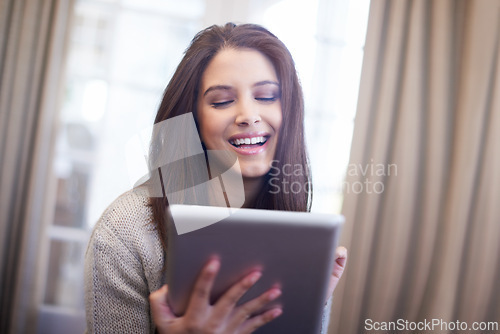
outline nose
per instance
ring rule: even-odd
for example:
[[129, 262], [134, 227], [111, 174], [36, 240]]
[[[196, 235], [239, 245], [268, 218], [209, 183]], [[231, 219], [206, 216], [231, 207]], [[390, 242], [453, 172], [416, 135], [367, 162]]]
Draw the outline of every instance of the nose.
[[248, 101], [241, 101], [239, 104], [235, 121], [236, 124], [240, 126], [248, 126], [252, 125], [261, 121], [261, 118], [258, 106], [253, 103], [247, 100]]

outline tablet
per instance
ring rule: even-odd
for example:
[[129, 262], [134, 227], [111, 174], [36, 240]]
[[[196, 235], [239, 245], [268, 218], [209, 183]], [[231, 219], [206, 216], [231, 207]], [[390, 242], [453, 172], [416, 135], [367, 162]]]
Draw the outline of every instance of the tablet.
[[[169, 210], [175, 222], [168, 225], [167, 282], [169, 286], [168, 303], [175, 314], [182, 315], [186, 310], [191, 292], [200, 271], [212, 256], [220, 257], [221, 265], [212, 290], [211, 301], [215, 302], [229, 287], [257, 268], [261, 270], [263, 274], [259, 281], [244, 295], [238, 304], [251, 300], [274, 286], [280, 286], [282, 295], [257, 313], [260, 313], [277, 305], [281, 305], [283, 312], [281, 316], [260, 328], [254, 333], [265, 334], [287, 333], [314, 334], [319, 333], [329, 280], [333, 267], [335, 250], [344, 218], [340, 215], [248, 209], [233, 209], [217, 207], [182, 205], [170, 205]], [[176, 227], [180, 224], [197, 224], [201, 221], [206, 222], [212, 220], [216, 222], [187, 233], [178, 234]]]

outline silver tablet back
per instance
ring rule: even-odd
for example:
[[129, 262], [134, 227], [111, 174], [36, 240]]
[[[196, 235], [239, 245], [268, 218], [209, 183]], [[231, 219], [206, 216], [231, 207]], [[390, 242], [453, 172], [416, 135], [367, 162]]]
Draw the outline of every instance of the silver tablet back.
[[[221, 267], [214, 285], [211, 298], [213, 302], [224, 293], [226, 289], [256, 268], [262, 269], [263, 277], [240, 299], [240, 304], [256, 297], [273, 286], [281, 287], [282, 295], [262, 311], [280, 303], [283, 309], [283, 315], [254, 332], [260, 334], [314, 334], [319, 333], [329, 279], [333, 266], [333, 257], [343, 220], [343, 216], [335, 215], [248, 209], [239, 209], [223, 220], [188, 233], [178, 235], [173, 224], [169, 226], [167, 264], [167, 282], [169, 286], [169, 303], [176, 314], [183, 314], [187, 306], [190, 292], [201, 269], [211, 256], [218, 256], [221, 261]], [[175, 221], [187, 223], [191, 220], [207, 220], [207, 218], [227, 216], [227, 208], [174, 205], [169, 209]]]

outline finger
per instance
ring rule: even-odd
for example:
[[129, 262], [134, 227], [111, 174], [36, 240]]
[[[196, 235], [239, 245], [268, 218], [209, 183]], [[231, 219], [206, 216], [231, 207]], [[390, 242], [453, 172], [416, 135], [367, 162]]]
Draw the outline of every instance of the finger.
[[212, 259], [207, 263], [201, 271], [193, 289], [190, 299], [187, 312], [194, 311], [204, 311], [210, 302], [210, 293], [216, 276], [220, 267], [220, 261], [217, 259]]
[[253, 332], [260, 327], [279, 317], [282, 313], [282, 308], [274, 308], [260, 315], [251, 318], [246, 321], [241, 325], [239, 333], [244, 334], [248, 334]]
[[175, 316], [168, 305], [167, 301], [168, 287], [166, 284], [159, 289], [149, 295], [149, 299], [151, 310], [155, 324], [160, 328], [169, 321], [175, 318]]
[[335, 254], [335, 261], [330, 279], [325, 302], [326, 303], [333, 293], [344, 271], [346, 265], [347, 257], [347, 249], [344, 247], [337, 247]]
[[337, 247], [335, 254], [335, 261], [332, 273], [332, 275], [339, 279], [342, 275], [346, 265], [347, 259], [347, 249], [344, 247]]
[[280, 289], [276, 288], [272, 288], [255, 299], [251, 300], [235, 309], [233, 316], [230, 322], [233, 326], [237, 327], [246, 320], [250, 318], [252, 314], [257, 312], [272, 301], [277, 299], [282, 293]]
[[259, 280], [262, 275], [262, 273], [258, 271], [251, 273], [235, 284], [222, 296], [220, 297], [215, 306], [215, 314], [220, 315], [227, 314], [233, 309], [236, 304], [245, 293]]

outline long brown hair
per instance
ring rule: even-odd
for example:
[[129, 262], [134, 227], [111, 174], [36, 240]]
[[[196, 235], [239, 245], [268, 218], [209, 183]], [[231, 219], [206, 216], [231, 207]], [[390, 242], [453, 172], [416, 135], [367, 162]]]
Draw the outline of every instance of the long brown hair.
[[[167, 87], [155, 119], [155, 124], [182, 114], [192, 112], [196, 120], [197, 110], [197, 98], [202, 75], [211, 60], [223, 48], [249, 48], [259, 51], [271, 61], [276, 71], [281, 89], [280, 96], [283, 116], [272, 171], [265, 176], [266, 180], [255, 202], [255, 208], [264, 209], [294, 211], [309, 211], [312, 200], [312, 185], [304, 138], [304, 104], [302, 90], [291, 54], [285, 46], [277, 37], [261, 26], [252, 24], [235, 25], [231, 22], [223, 26], [212, 26], [201, 31], [195, 36]], [[150, 197], [154, 221], [160, 235], [164, 250], [166, 252], [167, 220], [165, 209], [169, 203], [165, 197]], [[159, 153], [155, 147], [151, 147], [151, 160], [155, 160]], [[275, 189], [279, 185], [286, 185], [286, 189]], [[295, 173], [285, 172], [291, 169], [299, 171]]]

